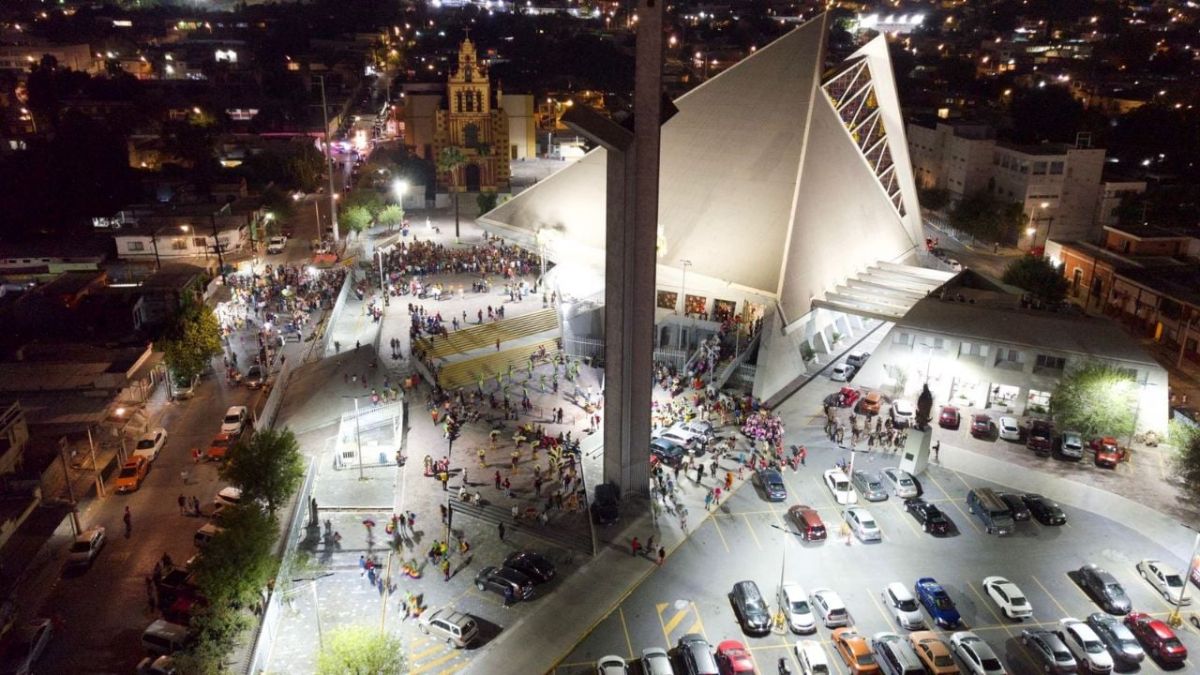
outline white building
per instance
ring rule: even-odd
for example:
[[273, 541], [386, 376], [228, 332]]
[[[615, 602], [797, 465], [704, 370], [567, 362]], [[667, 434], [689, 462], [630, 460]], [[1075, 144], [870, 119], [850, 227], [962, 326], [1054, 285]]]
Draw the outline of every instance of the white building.
[[1005, 414], [1045, 413], [1060, 377], [1072, 368], [1089, 361], [1102, 362], [1124, 370], [1138, 386], [1138, 429], [1165, 432], [1168, 418], [1168, 373], [1115, 323], [1107, 319], [1066, 312], [1053, 312], [1023, 307], [1019, 297], [968, 271], [943, 287], [942, 292], [919, 301], [892, 328], [854, 380], [857, 386], [879, 389], [889, 395], [915, 399], [927, 382], [937, 405], [947, 404]]
[[137, 207], [122, 211], [110, 218], [94, 218], [93, 223], [95, 229], [110, 232], [115, 241], [117, 256], [123, 260], [133, 261], [162, 262], [187, 259], [190, 263], [207, 258], [216, 259], [218, 248], [222, 255], [250, 252], [263, 243], [268, 212], [253, 199], [240, 199], [221, 209], [209, 203]]

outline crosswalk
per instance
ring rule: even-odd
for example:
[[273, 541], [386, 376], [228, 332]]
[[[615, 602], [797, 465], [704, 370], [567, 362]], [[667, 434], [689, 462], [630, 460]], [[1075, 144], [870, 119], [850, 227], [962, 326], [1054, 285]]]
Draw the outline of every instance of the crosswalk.
[[470, 661], [464, 651], [424, 635], [417, 635], [410, 642], [406, 653], [407, 671], [408, 675], [420, 675], [424, 673], [436, 673], [440, 675], [447, 675], [464, 670]]

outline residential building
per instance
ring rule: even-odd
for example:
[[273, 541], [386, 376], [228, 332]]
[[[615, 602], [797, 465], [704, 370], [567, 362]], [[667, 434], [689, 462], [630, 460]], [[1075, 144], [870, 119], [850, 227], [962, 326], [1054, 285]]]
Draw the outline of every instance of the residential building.
[[94, 73], [98, 71], [101, 62], [92, 51], [88, 44], [56, 44], [37, 42], [26, 42], [19, 44], [0, 45], [0, 70], [13, 71], [28, 71], [31, 66], [40, 63], [45, 56], [54, 57], [59, 67], [81, 72]]
[[947, 190], [955, 202], [970, 194], [985, 190], [992, 175], [992, 162], [995, 143], [994, 130], [986, 124], [960, 121], [948, 122], [938, 121], [931, 124], [911, 122], [906, 125], [910, 155], [916, 184], [923, 189], [938, 188]]
[[1043, 414], [1048, 411], [1052, 395], [1062, 376], [1073, 368], [1089, 362], [1101, 362], [1125, 371], [1135, 385], [1139, 402], [1137, 429], [1165, 433], [1168, 419], [1168, 374], [1147, 352], [1117, 324], [1103, 317], [1087, 316], [1077, 312], [1034, 309], [1016, 293], [968, 270], [944, 286], [938, 293], [919, 300], [896, 322], [855, 378], [855, 384], [914, 401], [927, 384], [937, 405], [949, 404], [968, 409], [1015, 415]]
[[1136, 180], [1114, 176], [1105, 176], [1101, 186], [1100, 194], [1096, 214], [1096, 223], [1102, 227], [1117, 226], [1119, 223], [1120, 207], [1126, 200], [1146, 192], [1147, 184], [1144, 180]]
[[108, 231], [114, 238], [118, 259], [160, 263], [167, 260], [215, 261], [218, 245], [223, 256], [252, 251], [264, 238], [267, 213], [258, 199], [235, 197], [244, 186], [232, 183], [226, 190], [228, 208], [217, 203], [206, 202], [178, 205], [133, 205], [109, 218], [92, 219], [97, 231]]
[[537, 140], [536, 113], [533, 96], [528, 94], [503, 94], [501, 100], [501, 106], [507, 114], [508, 122], [509, 160], [522, 160], [535, 158], [537, 153]]

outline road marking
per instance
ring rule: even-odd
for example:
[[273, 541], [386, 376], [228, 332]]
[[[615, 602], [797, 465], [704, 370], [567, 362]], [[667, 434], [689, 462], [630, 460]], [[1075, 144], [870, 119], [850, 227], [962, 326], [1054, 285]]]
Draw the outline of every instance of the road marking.
[[[689, 612], [689, 607], [676, 612], [669, 621], [663, 623], [663, 631], [668, 634], [676, 629]], [[660, 621], [662, 614], [662, 610], [669, 605], [663, 603], [658, 605], [659, 609]]]
[[433, 642], [431, 646], [418, 652], [410, 654], [409, 657], [412, 660], [418, 660], [429, 656], [438, 651], [443, 646], [438, 643]]
[[743, 515], [751, 534], [754, 539], [759, 550], [763, 550], [761, 543], [758, 538], [748, 516]]
[[705, 518], [704, 522], [711, 522], [716, 530], [727, 553], [732, 553], [723, 535], [721, 528], [717, 522], [717, 518], [715, 517]]
[[885, 619], [885, 623], [891, 628], [893, 622], [891, 617], [884, 609], [879, 601], [875, 596], [875, 593], [868, 591], [868, 597], [871, 599], [872, 603]]
[[705, 637], [705, 640], [708, 641], [708, 637], [702, 623], [699, 610], [694, 601], [690, 602], [690, 603], [695, 613], [696, 619], [693, 629], [698, 628], [698, 632]]
[[975, 523], [975, 519], [970, 516], [958, 503], [949, 497], [950, 493], [943, 488], [939, 482], [930, 473], [928, 477], [948, 498], [947, 499], [964, 518], [972, 528], [978, 533], [982, 533], [981, 528]]
[[623, 607], [618, 606], [619, 615], [624, 636], [626, 640], [630, 660], [634, 658], [634, 653], [625, 618], [623, 614]]
[[409, 675], [418, 675], [421, 673], [433, 671], [443, 664], [457, 657], [458, 653], [454, 650], [444, 655], [409, 671]]
[[920, 537], [921, 532], [915, 525], [911, 517], [904, 508], [901, 507], [898, 502], [892, 500], [888, 500], [899, 514], [901, 518], [918, 537]]
[[[988, 598], [970, 582], [967, 582], [967, 587], [979, 600], [981, 605], [985, 607], [990, 615], [997, 621], [997, 625], [1011, 638], [1017, 638], [1008, 622], [997, 612], [989, 598]], [[1033, 670], [1037, 670], [1038, 663], [1028, 651], [1028, 649], [1022, 641], [1017, 639], [1017, 643], [1020, 649], [1022, 656], [1033, 666]], [[984, 630], [989, 627], [975, 627], [977, 631]], [[1028, 621], [1021, 625], [1027, 625]]]
[[[1031, 577], [1035, 582], [1047, 595], [1058, 608], [1062, 612], [1062, 616], [1067, 617], [1073, 616], [1071, 612], [1069, 612], [1060, 604], [1055, 596], [1051, 594], [1041, 581], [1035, 576], [1031, 575]], [[1073, 586], [1075, 585], [1073, 580], [1071, 580]]]

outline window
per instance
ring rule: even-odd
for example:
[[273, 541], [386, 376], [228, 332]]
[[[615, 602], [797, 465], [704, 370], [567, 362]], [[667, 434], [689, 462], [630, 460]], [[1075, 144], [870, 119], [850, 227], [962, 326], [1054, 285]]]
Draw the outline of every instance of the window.
[[477, 125], [473, 124], [468, 124], [463, 127], [463, 143], [465, 147], [474, 148], [479, 145], [479, 129]]
[[140, 252], [145, 250], [145, 246], [144, 242], [138, 241], [131, 241], [127, 243], [127, 250], [131, 252]]
[[895, 335], [893, 339], [894, 344], [903, 345], [912, 345], [914, 341], [914, 337], [912, 334], [905, 332], [900, 332]]
[[1033, 163], [1033, 175], [1045, 175], [1047, 172], [1047, 162], [1042, 161], [1038, 161]]
[[1049, 173], [1052, 175], [1059, 175], [1063, 174], [1064, 170], [1064, 162], [1060, 161], [1050, 162], [1049, 169]]
[[187, 249], [187, 243], [186, 239], [180, 238], [176, 238], [172, 240], [171, 245], [172, 250], [179, 251], [183, 251]]
[[195, 237], [193, 240], [193, 246], [197, 248], [206, 249], [207, 247], [207, 243], [206, 238], [202, 237]]
[[987, 356], [988, 350], [987, 345], [976, 343], [964, 342], [960, 344], [959, 356], [972, 356], [983, 357]]
[[1036, 367], [1060, 371], [1064, 369], [1065, 363], [1065, 358], [1050, 356], [1042, 354], [1038, 354], [1036, 358]]

